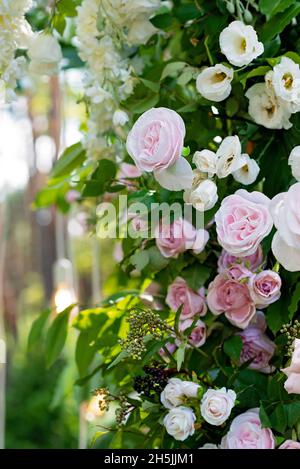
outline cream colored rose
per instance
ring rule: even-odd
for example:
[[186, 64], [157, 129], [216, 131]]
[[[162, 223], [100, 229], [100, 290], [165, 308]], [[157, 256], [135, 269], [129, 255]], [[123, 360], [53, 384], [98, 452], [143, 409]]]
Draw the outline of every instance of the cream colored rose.
[[209, 150], [205, 149], [201, 151], [196, 151], [193, 158], [193, 162], [196, 166], [199, 171], [205, 173], [207, 173], [208, 177], [210, 177], [214, 176], [216, 172], [216, 168], [217, 158], [215, 153]]
[[228, 390], [224, 387], [218, 390], [210, 389], [204, 394], [202, 399], [200, 408], [202, 417], [209, 423], [216, 426], [222, 425], [228, 418], [234, 405], [236, 398], [236, 393], [232, 390]]
[[263, 53], [264, 47], [262, 43], [258, 41], [257, 34], [253, 27], [249, 25], [245, 25], [242, 21], [234, 21], [221, 32], [219, 40], [222, 53], [224, 54], [230, 63], [238, 67], [250, 64], [254, 59]]
[[179, 406], [183, 404], [186, 398], [193, 398], [197, 397], [197, 392], [200, 386], [195, 383], [187, 381], [183, 381], [177, 378], [171, 378], [166, 386], [162, 392], [160, 398], [162, 404], [168, 409]]
[[29, 57], [31, 60], [30, 66], [30, 70], [34, 73], [38, 74], [53, 75], [58, 73], [60, 61], [62, 60], [62, 53], [61, 48], [58, 42], [55, 37], [47, 33], [43, 33], [34, 35], [30, 42], [28, 53]]
[[293, 177], [298, 181], [300, 181], [300, 146], [295, 146], [297, 147], [294, 147], [290, 154], [289, 158], [288, 163], [291, 167]]
[[233, 78], [234, 73], [232, 68], [227, 67], [221, 64], [216, 64], [215, 66], [206, 68], [200, 72], [197, 78], [196, 83], [196, 87], [199, 93], [205, 98], [212, 101], [219, 102], [224, 100], [230, 95], [231, 91], [231, 82]]
[[218, 199], [217, 187], [214, 181], [209, 179], [200, 182], [198, 186], [184, 192], [184, 201], [187, 203], [191, 203], [196, 210], [203, 211], [209, 210], [214, 207]]
[[234, 172], [232, 174], [235, 180], [240, 183], [245, 185], [249, 185], [255, 182], [259, 173], [260, 169], [258, 165], [255, 160], [250, 158], [248, 154], [244, 154], [242, 155], [245, 159], [245, 163], [241, 168]]
[[280, 98], [290, 104], [292, 112], [296, 112], [300, 110], [300, 67], [294, 61], [287, 57], [282, 57], [280, 63], [274, 66], [272, 76], [272, 82], [276, 96]]
[[167, 432], [170, 435], [175, 439], [179, 441], [185, 441], [189, 436], [193, 435], [195, 430], [194, 425], [196, 418], [192, 410], [192, 409], [182, 406], [171, 409], [165, 417], [163, 422]]
[[216, 173], [218, 178], [224, 178], [241, 168], [246, 162], [245, 158], [241, 153], [241, 146], [239, 138], [236, 136], [225, 137], [216, 153], [217, 161], [216, 165], [217, 169]]

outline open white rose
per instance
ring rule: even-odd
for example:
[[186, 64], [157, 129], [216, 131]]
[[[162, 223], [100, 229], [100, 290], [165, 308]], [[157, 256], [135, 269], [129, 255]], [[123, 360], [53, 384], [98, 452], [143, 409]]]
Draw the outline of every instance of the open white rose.
[[193, 158], [193, 162], [196, 166], [199, 171], [203, 172], [208, 174], [208, 177], [212, 177], [216, 172], [217, 157], [215, 153], [212, 151], [205, 149], [201, 151], [196, 151]]
[[162, 392], [160, 396], [161, 403], [168, 409], [182, 405], [184, 402], [185, 398], [193, 398], [197, 397], [197, 393], [199, 386], [198, 384], [188, 381], [183, 381], [177, 378], [171, 378], [166, 386]]
[[197, 78], [196, 83], [196, 87], [199, 93], [205, 98], [212, 101], [219, 102], [224, 100], [230, 95], [231, 91], [231, 82], [233, 78], [234, 73], [232, 68], [227, 67], [221, 64], [216, 64], [215, 66], [209, 67], [201, 71]]
[[275, 94], [272, 88], [267, 83], [258, 83], [249, 88], [245, 95], [249, 100], [249, 104], [248, 113], [256, 123], [270, 129], [289, 129], [292, 125], [289, 120], [291, 116], [291, 113], [289, 109]]
[[289, 158], [288, 163], [291, 167], [293, 177], [298, 181], [300, 181], [300, 146], [295, 146], [297, 147], [294, 147], [290, 154]]
[[196, 210], [203, 211], [209, 210], [214, 207], [218, 199], [217, 187], [214, 181], [210, 180], [211, 179], [207, 179], [200, 182], [200, 184], [196, 187], [191, 189], [184, 192], [184, 201], [187, 203], [191, 203]]
[[253, 27], [249, 25], [245, 25], [242, 21], [234, 21], [221, 32], [219, 40], [222, 53], [224, 54], [230, 63], [236, 66], [242, 66], [250, 64], [253, 60], [264, 52], [264, 47], [262, 43], [258, 41], [257, 34]]
[[241, 168], [234, 172], [233, 171], [233, 176], [236, 181], [242, 183], [240, 184], [249, 185], [253, 183], [254, 183], [258, 175], [260, 170], [259, 166], [254, 159], [251, 159], [248, 154], [244, 154], [242, 155], [245, 159], [245, 163]]
[[222, 142], [216, 154], [217, 160], [217, 177], [221, 179], [226, 177], [241, 168], [246, 162], [245, 158], [241, 153], [241, 146], [239, 138], [236, 136], [231, 136], [225, 138]]
[[170, 435], [175, 439], [179, 441], [184, 441], [190, 436], [194, 434], [194, 423], [196, 418], [192, 409], [182, 406], [171, 409], [165, 417], [163, 422], [167, 432]]
[[29, 57], [31, 60], [30, 66], [30, 70], [34, 73], [38, 74], [53, 75], [58, 73], [60, 61], [62, 60], [62, 53], [61, 48], [56, 38], [50, 34], [45, 33], [34, 35], [30, 42], [28, 53]]
[[299, 65], [294, 62], [294, 61], [287, 57], [282, 57], [280, 63], [273, 67], [272, 81], [275, 93], [278, 97], [291, 104], [291, 112], [296, 112], [300, 110], [300, 70]]
[[222, 425], [228, 418], [234, 405], [236, 398], [236, 393], [232, 390], [228, 390], [224, 387], [217, 390], [212, 389], [208, 389], [206, 393], [204, 394], [202, 399], [200, 408], [202, 417], [209, 423], [216, 426]]

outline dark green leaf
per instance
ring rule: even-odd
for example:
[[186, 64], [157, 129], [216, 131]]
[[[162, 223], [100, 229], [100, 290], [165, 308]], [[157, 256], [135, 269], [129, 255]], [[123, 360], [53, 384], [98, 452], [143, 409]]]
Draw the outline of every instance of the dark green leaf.
[[56, 361], [60, 354], [64, 346], [67, 336], [68, 325], [69, 317], [70, 313], [74, 306], [74, 304], [57, 315], [50, 327], [47, 334], [46, 339], [46, 359], [47, 367], [49, 367]]
[[232, 360], [237, 361], [239, 360], [242, 349], [243, 343], [241, 337], [236, 335], [224, 342], [224, 351]]
[[35, 344], [36, 345], [41, 339], [43, 330], [52, 310], [48, 309], [46, 311], [42, 312], [39, 316], [33, 323], [29, 334], [28, 341], [28, 350], [31, 350]]

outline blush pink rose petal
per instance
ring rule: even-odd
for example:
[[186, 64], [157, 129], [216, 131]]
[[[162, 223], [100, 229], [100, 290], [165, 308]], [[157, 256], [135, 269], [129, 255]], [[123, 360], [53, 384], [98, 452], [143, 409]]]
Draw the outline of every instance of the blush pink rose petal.
[[229, 431], [226, 436], [222, 439], [220, 447], [222, 449], [275, 449], [275, 439], [270, 428], [262, 428], [261, 422], [259, 416], [259, 408], [254, 408], [236, 417], [232, 422]]
[[280, 298], [281, 294], [281, 285], [282, 283], [279, 274], [271, 270], [267, 270], [259, 273], [249, 279], [249, 287], [250, 295], [254, 302], [257, 308], [265, 308], [269, 305], [275, 302]]
[[255, 272], [258, 268], [264, 266], [264, 259], [263, 252], [261, 246], [259, 246], [255, 253], [249, 256], [246, 256], [242, 258], [237, 257], [230, 254], [223, 249], [220, 256], [218, 260], [218, 273], [222, 273], [225, 270], [232, 266], [232, 265], [241, 264], [247, 267], [251, 272]]
[[250, 256], [256, 252], [261, 242], [271, 231], [273, 224], [269, 209], [270, 199], [263, 194], [255, 191], [250, 193], [242, 188], [234, 194], [225, 198], [215, 216], [216, 226], [219, 244], [229, 253], [234, 256], [241, 257]]
[[282, 444], [281, 445], [278, 449], [298, 450], [300, 450], [300, 442], [299, 442], [292, 440], [287, 440]]
[[[199, 319], [196, 323], [194, 328], [191, 333], [188, 339], [190, 344], [191, 344], [195, 347], [200, 347], [205, 344], [206, 338], [206, 327], [205, 323], [201, 320]], [[191, 327], [193, 323], [193, 319], [185, 319], [184, 321], [180, 321], [179, 326], [179, 331], [182, 332]], [[179, 341], [178, 344], [179, 346]]]
[[285, 388], [288, 393], [300, 394], [300, 339], [294, 339], [294, 350], [293, 352], [290, 366], [283, 369], [281, 371], [286, 374], [287, 378], [284, 385]]
[[180, 319], [184, 320], [185, 319], [191, 318], [197, 314], [200, 316], [204, 316], [206, 314], [207, 310], [205, 299], [205, 289], [202, 287], [196, 292], [189, 288], [185, 280], [181, 277], [177, 277], [172, 284], [168, 287], [168, 291], [167, 295], [166, 300], [167, 305], [175, 311], [177, 311], [183, 305], [181, 312]]

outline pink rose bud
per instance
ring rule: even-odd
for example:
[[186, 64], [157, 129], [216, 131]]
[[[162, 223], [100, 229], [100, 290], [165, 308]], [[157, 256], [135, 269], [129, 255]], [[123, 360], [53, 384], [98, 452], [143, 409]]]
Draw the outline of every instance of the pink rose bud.
[[259, 267], [263, 266], [264, 262], [264, 258], [263, 253], [261, 246], [259, 246], [255, 253], [249, 256], [246, 256], [242, 258], [237, 257], [230, 254], [223, 249], [221, 254], [218, 260], [218, 272], [221, 273], [226, 270], [233, 265], [240, 264], [247, 267], [251, 272], [255, 272]]
[[280, 289], [282, 284], [280, 276], [275, 272], [271, 270], [267, 270], [261, 272], [250, 278], [249, 283], [249, 288], [251, 297], [258, 308], [264, 308], [273, 303], [277, 301], [280, 297], [281, 293]]
[[174, 281], [168, 288], [168, 293], [166, 299], [167, 304], [173, 311], [177, 311], [183, 305], [181, 312], [180, 319], [184, 320], [185, 319], [191, 318], [197, 314], [200, 316], [204, 316], [207, 311], [205, 300], [205, 289], [202, 287], [196, 292], [189, 288], [185, 280], [178, 276]]
[[[188, 339], [191, 344], [196, 347], [200, 347], [205, 343], [206, 339], [206, 326], [203, 321], [199, 319], [196, 323], [194, 328], [191, 333]], [[182, 332], [191, 327], [193, 323], [193, 319], [187, 319], [185, 320], [180, 322], [179, 327], [179, 331]]]

